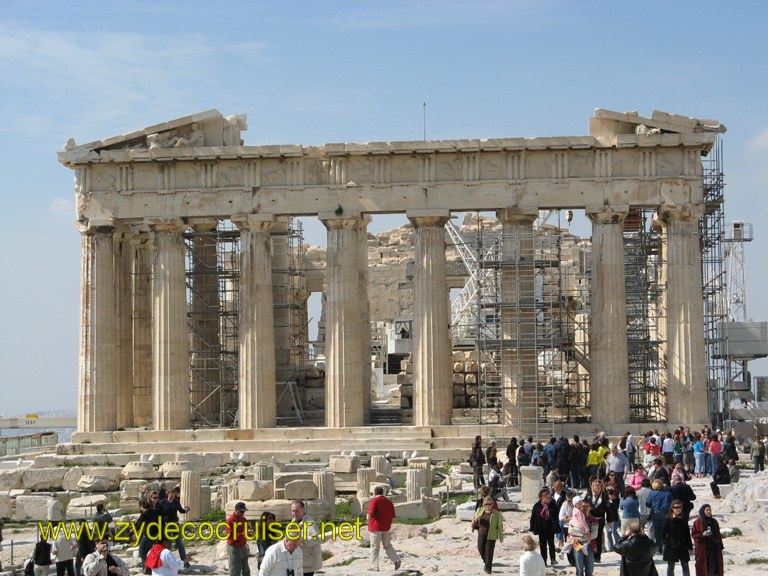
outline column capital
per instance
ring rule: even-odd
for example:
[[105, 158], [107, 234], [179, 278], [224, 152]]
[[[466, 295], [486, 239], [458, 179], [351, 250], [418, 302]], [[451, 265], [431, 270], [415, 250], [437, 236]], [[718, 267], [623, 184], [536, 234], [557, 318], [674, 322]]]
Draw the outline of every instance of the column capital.
[[231, 218], [232, 222], [236, 225], [239, 230], [269, 231], [276, 227], [277, 220], [274, 214], [241, 214], [239, 215], [233, 215]]
[[219, 223], [219, 219], [213, 218], [195, 217], [197, 218], [188, 218], [187, 221], [188, 225], [193, 228], [194, 231], [202, 233], [215, 231]]
[[595, 224], [621, 224], [629, 213], [629, 205], [604, 205], [602, 206], [586, 206], [585, 211], [588, 218]]
[[538, 208], [525, 208], [513, 206], [496, 210], [496, 218], [504, 224], [531, 224], [538, 218], [539, 212]]
[[666, 204], [659, 207], [658, 212], [661, 219], [665, 223], [671, 220], [683, 221], [698, 220], [704, 214], [704, 209], [703, 205], [697, 204]]
[[181, 233], [189, 227], [182, 218], [168, 217], [163, 218], [154, 218], [146, 219], [145, 223], [150, 226], [153, 231], [160, 233]]
[[413, 210], [406, 212], [406, 215], [415, 228], [430, 227], [443, 227], [450, 219], [450, 210]]
[[364, 217], [359, 213], [352, 212], [348, 213], [338, 214], [333, 212], [318, 213], [318, 217], [328, 230], [356, 230], [364, 220]]
[[90, 219], [84, 219], [77, 222], [78, 231], [83, 235], [93, 235], [98, 233], [103, 234], [112, 234], [115, 230], [115, 222], [113, 218], [98, 219], [92, 218]]

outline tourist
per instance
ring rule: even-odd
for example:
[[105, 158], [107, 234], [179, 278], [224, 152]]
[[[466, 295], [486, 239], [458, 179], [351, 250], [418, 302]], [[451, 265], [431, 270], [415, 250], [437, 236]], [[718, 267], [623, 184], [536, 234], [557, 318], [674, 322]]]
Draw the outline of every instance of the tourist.
[[637, 492], [637, 498], [639, 503], [640, 523], [641, 529], [645, 530], [645, 527], [650, 517], [650, 511], [647, 506], [647, 498], [652, 492], [651, 481], [647, 478], [642, 481], [641, 488]]
[[[484, 503], [486, 498], [491, 496], [491, 487], [484, 485], [479, 488], [478, 493], [479, 497], [475, 503], [474, 511], [477, 512], [477, 510], [482, 509]], [[494, 507], [495, 510], [499, 510], [499, 506], [495, 499], [493, 499]]]
[[728, 461], [728, 466], [730, 481], [731, 484], [737, 483], [740, 478], [740, 471], [733, 458]]
[[392, 522], [396, 515], [394, 506], [390, 499], [386, 497], [382, 486], [375, 486], [374, 491], [374, 497], [369, 504], [367, 514], [371, 553], [371, 561], [370, 570], [379, 571], [379, 549], [382, 545], [388, 558], [393, 562], [395, 571], [400, 568], [401, 562], [396, 551], [392, 545], [390, 531]]
[[621, 521], [619, 509], [620, 503], [620, 494], [615, 488], [607, 487], [606, 489], [608, 496], [608, 505], [606, 509], [606, 518], [605, 531], [607, 543], [607, 551], [613, 551], [614, 544], [621, 537], [620, 532], [620, 527]]
[[277, 529], [280, 525], [276, 525], [276, 514], [266, 511], [261, 514], [259, 522], [259, 531], [257, 541], [257, 545], [259, 557], [258, 562], [259, 569], [268, 548], [280, 541], [272, 537], [275, 535], [269, 530], [274, 524]]
[[157, 491], [152, 490], [146, 500], [140, 500], [140, 506], [141, 512], [138, 518], [134, 523], [134, 532], [140, 535], [138, 550], [139, 557], [141, 561], [142, 567], [144, 567], [147, 556], [155, 541], [152, 537], [157, 529], [162, 513], [158, 510], [159, 496]]
[[750, 456], [752, 459], [754, 472], [757, 473], [764, 470], [765, 450], [765, 446], [760, 440], [759, 435], [756, 435], [750, 449]]
[[616, 483], [618, 487], [620, 495], [623, 494], [625, 485], [625, 478], [628, 468], [627, 458], [624, 453], [620, 452], [618, 448], [615, 444], [610, 444], [610, 451], [606, 458], [606, 465], [609, 476], [612, 472], [615, 475]]
[[591, 505], [589, 501], [580, 497], [575, 497], [573, 515], [568, 525], [568, 539], [563, 550], [564, 554], [572, 553], [576, 570], [576, 576], [593, 576], [594, 566], [594, 559], [593, 536], [590, 511]]
[[642, 481], [647, 478], [647, 475], [644, 468], [642, 464], [638, 464], [635, 468], [634, 473], [630, 477], [628, 484], [628, 486], [632, 487], [636, 493], [640, 489], [642, 485]]
[[472, 468], [473, 472], [473, 478], [474, 488], [477, 490], [480, 486], [485, 484], [485, 480], [483, 476], [483, 466], [485, 463], [485, 456], [482, 449], [482, 437], [477, 435], [471, 448], [471, 453], [469, 457], [468, 462]]
[[485, 461], [490, 469], [493, 464], [498, 462], [496, 443], [496, 441], [491, 441], [490, 445], [486, 450], [485, 457]]
[[560, 530], [557, 536], [559, 545], [562, 550], [568, 537], [568, 524], [573, 516], [574, 506], [575, 492], [569, 489], [565, 491], [566, 497], [565, 501], [559, 506], [558, 519]]
[[683, 516], [686, 522], [689, 520], [690, 513], [693, 509], [693, 502], [696, 498], [696, 495], [691, 487], [681, 479], [678, 476], [673, 483], [670, 491], [671, 491], [673, 499], [679, 500], [683, 502]]
[[586, 473], [586, 469], [587, 453], [584, 449], [581, 443], [578, 435], [573, 435], [573, 442], [570, 446], [569, 453], [569, 461], [571, 489], [580, 489], [585, 486], [584, 477]]
[[259, 570], [259, 576], [306, 576], [307, 573], [302, 571], [302, 567], [304, 563], [304, 559], [302, 547], [302, 542], [300, 538], [293, 539], [287, 537], [269, 548]]
[[636, 524], [641, 525], [640, 504], [635, 490], [629, 485], [625, 491], [624, 497], [620, 499], [619, 507], [620, 515], [620, 533], [626, 535], [628, 530], [632, 524]]
[[83, 562], [83, 576], [106, 576], [110, 575], [121, 576], [129, 576], [129, 570], [123, 561], [118, 557], [109, 553], [109, 543], [107, 539], [100, 538], [95, 541], [96, 550], [86, 556]]
[[58, 535], [52, 546], [52, 554], [55, 559], [57, 576], [62, 576], [66, 573], [67, 576], [75, 576], [74, 561], [74, 554], [78, 546], [77, 541], [73, 536], [67, 537], [66, 531], [60, 530]]
[[495, 462], [489, 466], [489, 481], [488, 485], [491, 489], [491, 497], [495, 500], [500, 497], [505, 501], [509, 501], [509, 497], [499, 466], [498, 462]]
[[693, 454], [695, 462], [694, 473], [695, 477], [700, 478], [705, 474], [706, 468], [705, 462], [706, 456], [704, 440], [701, 433], [694, 433]]
[[522, 538], [522, 547], [524, 551], [519, 560], [519, 576], [545, 576], [546, 572], [546, 564], [539, 553], [534, 552], [536, 547], [536, 543], [532, 537], [526, 534]]
[[662, 529], [664, 543], [663, 558], [667, 563], [667, 576], [673, 576], [675, 565], [679, 561], [684, 576], [689, 576], [689, 569], [688, 565], [693, 547], [687, 521], [683, 512], [684, 506], [682, 500], [673, 500], [667, 517]]
[[721, 455], [722, 449], [722, 444], [720, 440], [721, 435], [717, 434], [717, 435], [714, 434], [710, 436], [708, 448], [709, 454], [709, 458], [710, 464], [709, 473], [714, 474], [717, 468], [718, 463], [718, 459]]
[[[179, 526], [179, 513], [185, 514], [189, 511], [189, 507], [182, 506], [179, 499], [180, 489], [177, 485], [169, 491], [165, 500], [160, 500], [158, 505], [162, 518], [163, 529], [166, 530], [169, 525]], [[187, 555], [183, 541], [183, 537], [180, 530], [175, 542], [181, 560], [185, 562], [185, 566], [189, 566], [187, 559]]]
[[663, 552], [664, 547], [663, 530], [664, 523], [669, 512], [673, 498], [670, 490], [659, 480], [652, 481], [652, 492], [647, 496], [646, 505], [649, 511], [652, 530], [652, 536], [660, 552]]
[[318, 532], [318, 527], [315, 522], [306, 512], [306, 508], [304, 502], [299, 500], [293, 500], [291, 504], [291, 512], [293, 521], [299, 524], [301, 527], [302, 540], [301, 544], [303, 560], [303, 572], [304, 576], [312, 576], [316, 571], [321, 569], [323, 562], [321, 546], [321, 537]]
[[485, 574], [492, 574], [492, 566], [496, 542], [503, 542], [503, 521], [501, 513], [494, 509], [494, 502], [492, 498], [486, 497], [481, 510], [476, 511], [472, 523], [472, 531], [477, 530], [478, 534], [477, 539], [477, 549], [484, 564]]
[[557, 524], [557, 528], [555, 532], [557, 548], [562, 548], [563, 542], [563, 538], [562, 525], [559, 520], [561, 507], [566, 502], [567, 494], [564, 483], [560, 480], [556, 480], [551, 490], [551, 513]]
[[556, 507], [552, 505], [551, 493], [548, 488], [542, 488], [539, 492], [539, 499], [532, 509], [529, 522], [530, 529], [533, 534], [538, 536], [540, 552], [546, 564], [547, 554], [548, 549], [552, 566], [556, 564], [556, 552], [554, 540], [554, 536], [559, 530], [558, 517]]
[[98, 538], [106, 538], [110, 536], [109, 529], [109, 525], [113, 520], [112, 515], [108, 512], [103, 504], [99, 503], [96, 507], [96, 514], [92, 517], [92, 521], [94, 528], [94, 535]]
[[517, 459], [516, 457], [518, 448], [519, 448], [516, 437], [512, 437], [506, 449], [507, 462], [504, 467], [509, 466], [509, 470], [505, 473], [506, 483], [508, 487], [516, 486], [518, 483], [518, 476], [519, 472], [517, 466]]
[[590, 482], [598, 478], [600, 463], [600, 459], [599, 446], [594, 442], [590, 447], [587, 455], [586, 464], [588, 477]]
[[598, 523], [598, 529], [595, 540], [594, 563], [600, 563], [603, 549], [603, 537], [606, 521], [606, 514], [609, 503], [608, 495], [603, 482], [599, 480], [595, 480], [590, 484], [590, 489], [584, 499], [589, 502], [591, 510], [590, 513], [591, 517], [596, 519]]
[[47, 536], [41, 533], [39, 541], [36, 544], [33, 552], [34, 574], [36, 576], [48, 576], [50, 569], [50, 565], [52, 564], [51, 553], [52, 546], [47, 540]]
[[699, 516], [695, 519], [691, 533], [692, 538], [695, 544], [695, 570], [696, 576], [723, 576], [723, 544], [719, 524], [712, 514], [710, 504], [703, 504], [699, 511]]
[[654, 542], [646, 535], [642, 531], [641, 526], [637, 523], [632, 523], [625, 532], [625, 536], [616, 543], [615, 550], [622, 558], [621, 562], [620, 573], [623, 576], [658, 576], [653, 557], [657, 548]]
[[715, 499], [720, 499], [721, 497], [719, 485], [726, 485], [730, 484], [730, 472], [727, 465], [724, 462], [722, 456], [718, 456], [716, 462], [715, 470], [713, 476], [713, 480], [710, 484], [712, 493]]
[[147, 556], [146, 563], [146, 567], [151, 570], [152, 576], [177, 576], [179, 571], [185, 567], [184, 561], [176, 558], [170, 548], [172, 543], [170, 539], [163, 537], [160, 543], [155, 543], [150, 550]]
[[245, 515], [247, 508], [244, 502], [236, 502], [233, 513], [226, 519], [227, 529], [227, 544], [228, 572], [229, 576], [250, 576], [250, 570], [248, 562], [249, 550], [246, 536], [247, 522]]
[[649, 472], [648, 477], [651, 481], [652, 485], [654, 480], [659, 480], [666, 486], [670, 485], [670, 481], [669, 474], [666, 468], [665, 469], [663, 458], [658, 457], [653, 460], [653, 466]]

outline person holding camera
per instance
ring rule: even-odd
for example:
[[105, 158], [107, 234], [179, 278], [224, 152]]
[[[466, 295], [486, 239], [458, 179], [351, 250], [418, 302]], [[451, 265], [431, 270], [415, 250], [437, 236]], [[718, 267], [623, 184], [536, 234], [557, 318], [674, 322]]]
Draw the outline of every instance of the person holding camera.
[[723, 544], [718, 521], [712, 515], [710, 504], [705, 504], [700, 508], [698, 518], [694, 521], [691, 536], [695, 544], [695, 570], [696, 576], [723, 576]]
[[84, 558], [82, 569], [84, 576], [129, 576], [129, 571], [125, 563], [118, 557], [109, 553], [109, 542], [105, 539], [98, 539], [95, 541], [96, 551], [89, 554]]
[[286, 536], [282, 541], [268, 548], [260, 567], [259, 572], [259, 576], [303, 576], [303, 554], [300, 546], [301, 542], [300, 538], [293, 539]]

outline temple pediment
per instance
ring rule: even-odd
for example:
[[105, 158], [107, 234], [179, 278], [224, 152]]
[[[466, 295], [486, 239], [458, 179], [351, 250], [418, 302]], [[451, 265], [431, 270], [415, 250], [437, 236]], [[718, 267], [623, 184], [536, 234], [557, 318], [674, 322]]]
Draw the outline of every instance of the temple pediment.
[[636, 112], [617, 112], [598, 108], [589, 122], [590, 136], [615, 136], [621, 134], [635, 134], [640, 135], [670, 133], [690, 133], [707, 132], [722, 133], [726, 132], [726, 127], [718, 121], [713, 119], [702, 119], [672, 114], [660, 111], [653, 111], [651, 117], [643, 117]]
[[213, 109], [154, 125], [127, 133], [79, 145], [71, 137], [65, 146], [65, 150], [58, 153], [59, 161], [65, 163], [93, 159], [97, 159], [101, 151], [170, 149], [233, 146], [240, 146], [242, 142], [240, 132], [247, 129], [246, 115], [232, 115], [225, 117], [217, 110]]

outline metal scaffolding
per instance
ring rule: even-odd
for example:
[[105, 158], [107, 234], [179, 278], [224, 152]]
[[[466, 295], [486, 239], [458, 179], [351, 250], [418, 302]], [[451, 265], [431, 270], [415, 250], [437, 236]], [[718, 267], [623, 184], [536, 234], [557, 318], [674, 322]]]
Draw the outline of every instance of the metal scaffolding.
[[727, 318], [728, 309], [725, 302], [727, 282], [725, 270], [723, 245], [724, 235], [724, 178], [722, 166], [722, 143], [719, 138], [708, 155], [702, 160], [703, 176], [703, 190], [705, 210], [700, 222], [705, 338], [707, 353], [707, 381], [710, 421], [717, 427], [722, 427], [727, 402], [729, 375], [728, 363], [723, 351], [725, 347], [725, 336], [722, 332], [722, 328]]
[[[223, 220], [214, 228], [192, 227], [185, 232], [187, 313], [189, 341], [189, 371], [192, 424], [198, 427], [231, 427], [237, 425], [238, 396], [238, 351], [240, 260], [240, 232], [230, 220]], [[298, 219], [291, 219], [273, 235], [273, 262], [274, 318], [278, 382], [292, 383], [283, 387], [295, 396], [303, 383], [303, 371], [307, 356], [306, 286], [302, 262], [303, 248], [303, 230]], [[283, 406], [278, 399], [278, 415], [302, 416], [295, 406], [301, 402], [292, 399]]]

